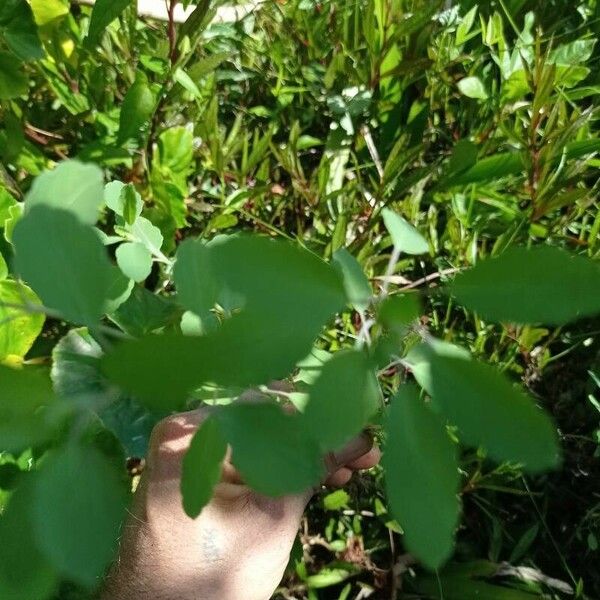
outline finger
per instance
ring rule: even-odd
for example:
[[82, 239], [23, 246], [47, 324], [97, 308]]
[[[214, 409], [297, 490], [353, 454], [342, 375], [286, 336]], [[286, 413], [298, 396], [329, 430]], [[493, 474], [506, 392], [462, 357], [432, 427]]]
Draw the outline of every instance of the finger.
[[373, 446], [368, 452], [359, 458], [347, 464], [347, 467], [353, 470], [362, 470], [369, 469], [377, 465], [381, 458], [381, 451], [378, 446]]
[[325, 484], [326, 485], [334, 487], [342, 487], [346, 485], [350, 480], [353, 474], [351, 470], [345, 467], [342, 467], [332, 474], [326, 479]]
[[373, 439], [367, 433], [362, 433], [351, 441], [343, 448], [340, 451], [328, 453], [324, 459], [326, 468], [328, 473], [332, 474], [340, 468], [359, 459], [373, 448]]

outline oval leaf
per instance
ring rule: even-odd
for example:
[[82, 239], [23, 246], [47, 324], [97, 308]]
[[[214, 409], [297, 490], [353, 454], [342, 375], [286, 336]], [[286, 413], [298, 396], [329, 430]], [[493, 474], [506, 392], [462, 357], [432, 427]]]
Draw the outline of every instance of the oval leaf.
[[183, 499], [183, 507], [188, 516], [195, 518], [199, 515], [204, 507], [211, 499], [214, 489], [221, 477], [221, 467], [227, 449], [227, 445], [221, 433], [217, 419], [210, 416], [199, 428], [192, 439], [191, 443], [182, 463], [181, 491]]
[[600, 313], [600, 264], [580, 256], [574, 256], [558, 248], [546, 246], [529, 249], [523, 248], [514, 248], [497, 257], [482, 261], [475, 267], [457, 276], [450, 286], [450, 290], [460, 303], [477, 312], [484, 318], [495, 321], [507, 321], [521, 323], [539, 323], [560, 325], [579, 318]]
[[429, 246], [427, 240], [419, 233], [417, 229], [402, 217], [391, 210], [386, 208], [382, 212], [384, 222], [396, 249], [407, 254], [416, 255], [427, 253], [429, 252]]
[[324, 364], [320, 375], [309, 391], [310, 398], [303, 416], [307, 427], [320, 442], [323, 451], [338, 450], [353, 437], [358, 434], [367, 422], [369, 417], [375, 413], [379, 405], [379, 392], [374, 374], [370, 367], [368, 359], [364, 353], [359, 351], [348, 351], [335, 354], [333, 358]]
[[103, 176], [101, 169], [94, 165], [81, 163], [75, 160], [69, 160], [61, 163], [53, 170], [46, 171], [36, 178], [25, 200], [25, 206], [26, 212], [38, 205], [44, 205], [68, 211], [75, 215], [84, 223], [93, 225], [97, 221], [99, 211], [104, 201]]
[[54, 452], [49, 455], [37, 477], [32, 508], [32, 516], [37, 545], [42, 552], [55, 567], [66, 576], [81, 584], [91, 586], [97, 583], [97, 578], [101, 576], [116, 550], [120, 523], [124, 516], [127, 499], [127, 489], [126, 480], [107, 458], [89, 446], [84, 447], [72, 445]]
[[94, 325], [103, 313], [111, 278], [111, 266], [102, 243], [91, 227], [84, 226], [72, 213], [41, 205], [35, 207], [17, 223], [13, 235], [13, 242], [15, 247], [17, 271], [31, 286], [47, 307], [60, 312], [65, 319], [77, 323]]
[[523, 464], [528, 471], [535, 472], [556, 467], [560, 461], [556, 429], [546, 414], [522, 391], [516, 387], [493, 367], [478, 361], [433, 354], [431, 358], [431, 394], [435, 402], [451, 422], [459, 427], [459, 437], [469, 444], [484, 447], [492, 459]]
[[120, 244], [116, 251], [116, 256], [117, 262], [122, 272], [129, 278], [136, 282], [144, 281], [150, 274], [152, 267], [152, 256], [146, 247], [142, 244], [138, 242], [128, 243]]
[[420, 399], [415, 385], [402, 386], [392, 401], [387, 423], [387, 441], [383, 462], [386, 472], [386, 486], [391, 509], [404, 530], [406, 545], [428, 568], [435, 569], [441, 566], [450, 556], [453, 546], [454, 531], [458, 523], [459, 511], [458, 489], [459, 475], [455, 447], [450, 440], [443, 422]]

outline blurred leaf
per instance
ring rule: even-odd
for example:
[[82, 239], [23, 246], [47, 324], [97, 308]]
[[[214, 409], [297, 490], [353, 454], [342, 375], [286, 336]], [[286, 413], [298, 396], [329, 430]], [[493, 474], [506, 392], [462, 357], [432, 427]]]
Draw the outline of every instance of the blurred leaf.
[[344, 287], [348, 301], [359, 311], [364, 311], [370, 303], [373, 293], [370, 283], [358, 261], [344, 248], [340, 248], [334, 252], [332, 260], [333, 266], [340, 274], [343, 280]]
[[31, 515], [33, 499], [33, 477], [28, 475], [26, 481], [20, 485], [12, 497], [7, 509], [0, 518], [0, 572], [0, 597], [4, 600], [26, 600], [43, 599], [51, 597], [58, 586], [59, 580], [58, 575], [49, 562], [38, 549], [35, 539]]
[[0, 100], [8, 100], [26, 94], [28, 90], [28, 79], [23, 70], [23, 66], [19, 61], [15, 60], [14, 56], [5, 52], [0, 52]]
[[58, 164], [53, 170], [46, 171], [36, 178], [25, 200], [26, 213], [36, 206], [43, 205], [71, 212], [83, 222], [92, 225], [96, 223], [100, 209], [104, 201], [103, 182], [103, 172], [95, 165], [81, 163], [75, 160], [68, 160]]
[[248, 404], [239, 403], [226, 407], [216, 414], [224, 436], [232, 448], [232, 461], [248, 485], [258, 492], [270, 496], [280, 496], [295, 493], [302, 493], [317, 483], [324, 474], [321, 454], [318, 446], [306, 430], [298, 414], [286, 414], [279, 406], [272, 404]]
[[201, 240], [195, 240], [189, 239], [180, 244], [177, 251], [177, 257], [173, 272], [173, 277], [177, 290], [177, 300], [182, 306], [198, 315], [202, 315], [212, 309], [217, 299], [218, 291], [218, 283], [214, 280], [209, 247]]
[[338, 489], [326, 495], [323, 499], [323, 505], [326, 510], [335, 511], [339, 510], [342, 508], [347, 507], [350, 500], [350, 496], [346, 491], [342, 489]]
[[417, 229], [398, 214], [386, 208], [382, 212], [385, 225], [392, 238], [395, 248], [400, 251], [408, 254], [415, 255], [424, 254], [429, 252], [429, 245], [425, 238], [419, 233]]
[[392, 511], [402, 526], [407, 547], [422, 562], [431, 569], [437, 569], [450, 557], [453, 547], [454, 531], [458, 524], [459, 512], [458, 490], [459, 478], [456, 450], [447, 434], [444, 424], [437, 415], [432, 412], [419, 397], [416, 386], [404, 383], [392, 401], [390, 413], [387, 420], [387, 443], [383, 461], [386, 472], [387, 491]]
[[473, 268], [458, 275], [450, 286], [450, 290], [460, 303], [477, 312], [485, 319], [525, 323], [539, 323], [560, 325], [587, 316], [591, 316], [600, 312], [600, 266], [591, 260], [583, 257], [571, 255], [563, 250], [548, 246], [531, 248], [512, 248], [497, 257], [481, 261]]
[[459, 426], [459, 435], [465, 443], [485, 448], [493, 460], [524, 464], [527, 471], [536, 472], [556, 467], [560, 461], [556, 430], [548, 416], [536, 406], [533, 400], [490, 365], [473, 360], [468, 360], [434, 354], [431, 359], [431, 394], [436, 404], [452, 424]]
[[118, 308], [110, 317], [120, 327], [128, 334], [134, 337], [140, 337], [174, 324], [178, 319], [181, 313], [178, 307], [169, 299], [153, 294], [141, 286], [134, 286], [131, 296], [122, 304]]
[[18, 222], [13, 235], [16, 254], [16, 266], [19, 273], [31, 286], [48, 308], [59, 311], [65, 318], [75, 323], [95, 325], [103, 313], [110, 283], [111, 267], [102, 244], [91, 227], [85, 226], [70, 212], [40, 205], [33, 208]]
[[136, 282], [144, 281], [150, 274], [152, 267], [152, 256], [146, 247], [142, 244], [138, 242], [132, 243], [124, 243], [119, 246], [116, 251], [116, 257], [119, 267], [126, 276]]
[[402, 330], [418, 319], [422, 312], [418, 294], [414, 293], [408, 293], [400, 295], [386, 297], [378, 308], [377, 319], [385, 327], [390, 330]]
[[37, 546], [51, 563], [64, 575], [85, 586], [95, 586], [115, 554], [121, 521], [125, 515], [128, 494], [123, 464], [120, 470], [91, 446], [70, 445], [50, 453], [36, 477], [33, 502], [31, 508]]
[[[5, 280], [0, 282], [0, 361], [12, 355], [22, 358], [26, 355], [43, 328], [45, 317], [42, 313], [28, 312], [24, 305], [29, 304], [40, 307], [41, 302], [31, 289], [20, 282]], [[24, 308], [15, 308], [22, 305]]]
[[52, 431], [50, 424], [46, 422], [45, 416], [41, 408], [52, 404], [55, 399], [49, 379], [41, 373], [36, 372], [26, 368], [17, 370], [0, 365], [0, 449], [18, 454], [26, 448], [47, 441]]
[[458, 87], [462, 94], [470, 98], [485, 100], [488, 98], [488, 94], [482, 81], [477, 77], [468, 77], [458, 81]]
[[380, 404], [379, 391], [375, 375], [370, 368], [367, 356], [361, 351], [348, 351], [337, 353], [324, 364], [320, 375], [308, 392], [310, 399], [304, 412], [304, 419], [307, 427], [319, 441], [323, 451], [337, 450], [344, 446], [349, 440], [360, 432], [369, 419], [377, 410]]
[[306, 578], [306, 582], [309, 588], [314, 589], [321, 589], [342, 583], [356, 573], [356, 566], [349, 564], [343, 568], [327, 567], [323, 568], [317, 573]]
[[36, 23], [41, 27], [49, 24], [56, 20], [61, 18], [69, 14], [69, 4], [62, 0], [30, 0], [31, 7], [33, 12]]
[[187, 515], [192, 518], [196, 518], [211, 498], [215, 487], [221, 478], [222, 463], [228, 446], [222, 436], [217, 418], [213, 416], [203, 422], [195, 434], [183, 459], [182, 466], [181, 489], [184, 509]]
[[5, 0], [4, 6], [0, 8], [0, 28], [3, 28], [4, 39], [10, 50], [20, 59], [25, 61], [43, 58], [45, 54], [42, 47], [37, 28], [31, 8], [25, 0]]

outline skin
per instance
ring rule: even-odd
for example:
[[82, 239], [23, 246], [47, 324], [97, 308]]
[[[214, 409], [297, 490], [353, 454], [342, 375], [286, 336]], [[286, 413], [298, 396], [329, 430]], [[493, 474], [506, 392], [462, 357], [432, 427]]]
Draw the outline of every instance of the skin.
[[[283, 576], [304, 510], [314, 491], [277, 498], [269, 498], [255, 493], [244, 484], [232, 464], [230, 453], [224, 461], [221, 480], [212, 499], [196, 520], [191, 519], [183, 511], [180, 492], [181, 461], [198, 426], [208, 414], [201, 409], [167, 418], [157, 425], [152, 434], [146, 468], [135, 497], [130, 517], [126, 523], [118, 559], [108, 580], [102, 600], [241, 600], [269, 600]], [[350, 480], [354, 471], [370, 468], [379, 462], [380, 453], [368, 436], [360, 435], [338, 453], [327, 455], [324, 459], [328, 474], [326, 485], [343, 486]]]

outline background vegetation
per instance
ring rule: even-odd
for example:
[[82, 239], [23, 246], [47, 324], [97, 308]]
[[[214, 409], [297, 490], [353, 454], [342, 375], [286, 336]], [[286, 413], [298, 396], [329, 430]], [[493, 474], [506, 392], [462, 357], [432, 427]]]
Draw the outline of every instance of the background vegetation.
[[[515, 245], [552, 244], [595, 259], [599, 255], [598, 166], [598, 122], [600, 5], [593, 0], [507, 0], [489, 1], [379, 0], [266, 2], [238, 22], [208, 24], [211, 15], [185, 25], [139, 20], [130, 5], [90, 27], [90, 9], [56, 0], [30, 0], [36, 26], [28, 31], [12, 0], [0, 6], [0, 223], [4, 230], [0, 271], [11, 256], [11, 233], [34, 177], [56, 162], [72, 157], [102, 166], [108, 179], [132, 183], [144, 201], [144, 216], [159, 228], [164, 240], [158, 251], [168, 256], [185, 237], [248, 230], [299, 240], [326, 259], [343, 246], [357, 256], [375, 288], [383, 285], [391, 247], [380, 214], [389, 206], [415, 225], [430, 243], [429, 255], [401, 260], [388, 282], [395, 289], [431, 290], [464, 268]], [[556, 420], [565, 461], [560, 471], [536, 478], [525, 477], [516, 467], [490, 465], [478, 451], [465, 451], [461, 459], [463, 516], [453, 562], [436, 576], [423, 571], [404, 553], [400, 527], [388, 514], [378, 471], [359, 476], [346, 491], [323, 491], [310, 506], [280, 598], [468, 598], [600, 597], [598, 550], [600, 534], [600, 361], [597, 318], [558, 328], [490, 324], [445, 297], [428, 292], [425, 325], [432, 334], [463, 346], [524, 384]], [[0, 355], [9, 363], [49, 364], [66, 329], [60, 320], [49, 318], [32, 348]], [[142, 458], [145, 438], [156, 415], [120, 414], [112, 420], [131, 458]], [[0, 453], [0, 511], [9, 498], [18, 472], [29, 469], [36, 456]], [[348, 311], [322, 337], [323, 350], [337, 350], [359, 335], [360, 316]], [[169, 281], [157, 260], [143, 289], [169, 296]], [[87, 598], [90, 594], [65, 581], [57, 598]], [[389, 370], [390, 383], [403, 374], [400, 366]], [[112, 223], [106, 220], [101, 228], [112, 235]]]

